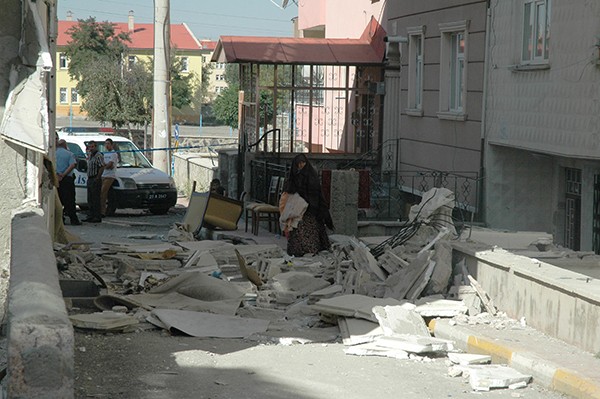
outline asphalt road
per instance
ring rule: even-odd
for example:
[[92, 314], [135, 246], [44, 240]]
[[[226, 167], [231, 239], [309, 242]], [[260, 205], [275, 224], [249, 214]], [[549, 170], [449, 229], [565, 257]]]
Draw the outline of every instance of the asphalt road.
[[[446, 357], [403, 360], [379, 357], [361, 357], [346, 355], [340, 341], [284, 345], [263, 339], [203, 339], [170, 334], [163, 330], [148, 327], [133, 333], [116, 333], [106, 334], [76, 329], [75, 362], [75, 398], [125, 398], [129, 399], [182, 398], [230, 399], [241, 398], [274, 399], [279, 398], [302, 399], [358, 399], [371, 398], [375, 399], [472, 398], [476, 396], [491, 398], [557, 399], [563, 396], [534, 384], [518, 390], [503, 389], [480, 393], [474, 393], [467, 381], [460, 377], [449, 377]], [[117, 242], [138, 241], [146, 243], [165, 237], [173, 223], [182, 220], [186, 208], [181, 206], [172, 209], [167, 215], [155, 216], [142, 211], [118, 210], [116, 217], [106, 217], [102, 223], [65, 227], [97, 247], [103, 242]]]
[[[179, 125], [179, 131], [181, 136], [186, 136], [225, 137], [237, 137], [237, 129], [233, 129], [228, 126], [211, 126]], [[56, 117], [56, 127], [88, 127], [101, 126], [99, 122], [95, 121], [90, 121], [80, 117], [71, 119], [68, 117]], [[175, 125], [173, 125], [171, 131], [174, 136]], [[148, 127], [148, 133], [151, 134], [151, 127]]]

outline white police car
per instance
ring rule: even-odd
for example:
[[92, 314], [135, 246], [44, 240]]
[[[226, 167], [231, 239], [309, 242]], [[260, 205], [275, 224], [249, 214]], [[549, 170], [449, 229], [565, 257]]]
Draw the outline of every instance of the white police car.
[[153, 214], [164, 214], [168, 212], [169, 208], [175, 205], [177, 200], [177, 190], [173, 179], [161, 170], [156, 169], [133, 142], [126, 138], [114, 135], [108, 135], [99, 128], [95, 131], [88, 128], [78, 132], [76, 128], [64, 128], [56, 132], [60, 139], [65, 139], [69, 149], [75, 156], [78, 162], [75, 171], [76, 203], [82, 208], [87, 208], [87, 175], [86, 144], [92, 140], [96, 142], [100, 152], [104, 152], [104, 143], [107, 138], [112, 139], [119, 156], [118, 167], [116, 173], [117, 177], [114, 183], [108, 200], [107, 214], [112, 214], [119, 208], [149, 209]]

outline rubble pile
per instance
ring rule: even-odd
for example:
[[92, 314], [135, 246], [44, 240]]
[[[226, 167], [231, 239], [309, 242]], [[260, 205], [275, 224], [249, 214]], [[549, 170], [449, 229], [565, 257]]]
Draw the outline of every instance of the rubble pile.
[[[449, 375], [468, 376], [474, 391], [506, 386], [519, 387], [529, 381], [529, 376], [508, 376], [504, 385], [485, 373], [482, 357], [458, 356], [452, 342], [432, 337], [426, 321], [438, 317], [454, 318], [456, 323], [498, 323], [498, 328], [513, 328], [505, 319], [499, 323], [493, 302], [468, 273], [464, 264], [452, 265], [452, 250], [449, 240], [457, 238], [451, 217], [454, 198], [450, 190], [434, 189], [424, 195], [422, 203], [414, 206], [407, 229], [371, 248], [356, 237], [332, 235], [332, 249], [313, 256], [288, 257], [278, 245], [244, 245], [221, 241], [180, 241], [152, 245], [105, 243], [102, 248], [90, 248], [85, 245], [55, 246], [60, 278], [91, 281], [103, 288], [101, 295], [88, 299], [70, 297], [72, 320], [75, 327], [103, 331], [130, 331], [141, 328], [158, 328], [197, 337], [243, 338], [260, 342], [283, 344], [325, 342], [344, 342], [346, 354], [358, 356], [382, 356], [400, 359], [417, 359], [423, 361], [449, 355]], [[85, 303], [103, 311], [81, 315]], [[504, 369], [494, 375], [509, 373]], [[524, 320], [516, 324], [524, 327]]]

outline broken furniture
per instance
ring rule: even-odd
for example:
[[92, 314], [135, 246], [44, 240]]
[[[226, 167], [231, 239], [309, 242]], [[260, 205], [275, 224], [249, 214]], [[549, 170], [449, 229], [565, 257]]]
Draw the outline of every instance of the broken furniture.
[[223, 196], [218, 194], [206, 192], [202, 193], [194, 192], [191, 196], [187, 211], [183, 220], [183, 224], [189, 232], [195, 235], [199, 233], [202, 227], [212, 230], [218, 229], [221, 230], [237, 230], [237, 224], [243, 211], [243, 202]]
[[240, 201], [214, 193], [210, 193], [207, 208], [204, 217], [204, 227], [211, 229], [230, 230], [237, 230], [237, 225], [243, 211], [243, 203]]
[[252, 228], [252, 233], [257, 236], [261, 220], [262, 221], [267, 221], [269, 232], [279, 232], [279, 218], [280, 214], [279, 205], [279, 201], [284, 185], [285, 177], [273, 176], [270, 183], [267, 203], [257, 202], [251, 202], [246, 205], [245, 230], [247, 233], [248, 225], [248, 219], [251, 218]]

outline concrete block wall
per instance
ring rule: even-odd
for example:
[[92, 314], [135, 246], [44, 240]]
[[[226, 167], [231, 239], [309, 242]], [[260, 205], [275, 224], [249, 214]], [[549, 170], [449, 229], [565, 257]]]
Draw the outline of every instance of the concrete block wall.
[[511, 318], [518, 319], [524, 317], [528, 325], [551, 336], [593, 353], [600, 353], [600, 282], [589, 277], [530, 258], [513, 254], [500, 248], [493, 248], [487, 245], [456, 242], [453, 244], [454, 254], [454, 262], [464, 259], [470, 274], [474, 277], [493, 300], [498, 309], [506, 313]]
[[7, 342], [8, 348], [7, 371], [7, 394], [9, 398], [31, 398], [68, 399], [74, 397], [74, 336], [73, 329], [68, 317], [58, 280], [58, 272], [50, 238], [42, 211], [38, 208], [27, 208], [15, 212], [12, 219], [11, 234], [10, 281], [8, 303], [8, 327]]
[[193, 181], [196, 181], [196, 192], [204, 192], [209, 190], [210, 181], [215, 177], [218, 164], [218, 159], [208, 154], [192, 153], [175, 154], [174, 171], [173, 175], [179, 194], [188, 196], [191, 192]]
[[359, 175], [357, 171], [345, 170], [332, 170], [331, 177], [330, 206], [330, 210], [334, 225], [336, 234], [342, 234], [352, 236], [357, 236], [358, 232], [358, 189]]

